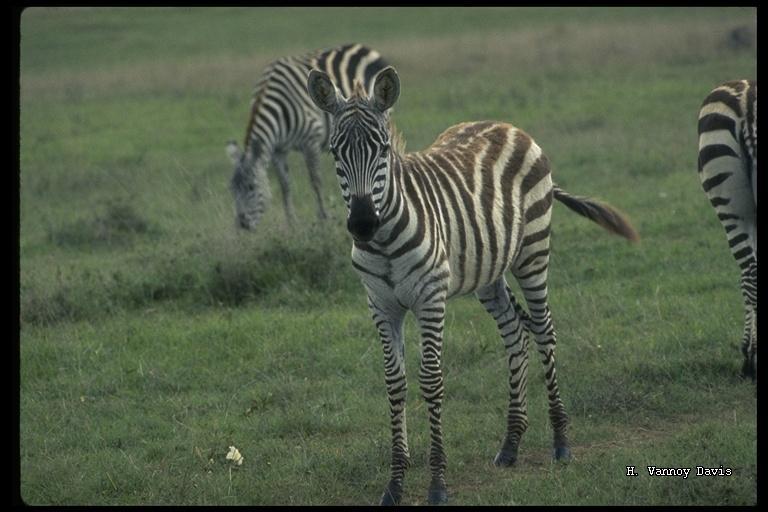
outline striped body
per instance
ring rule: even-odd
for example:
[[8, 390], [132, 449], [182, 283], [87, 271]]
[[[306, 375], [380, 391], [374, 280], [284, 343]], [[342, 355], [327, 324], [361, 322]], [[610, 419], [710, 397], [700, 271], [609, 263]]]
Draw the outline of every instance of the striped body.
[[266, 169], [273, 163], [282, 191], [285, 214], [291, 223], [295, 219], [286, 160], [289, 151], [298, 151], [303, 153], [318, 206], [318, 216], [325, 219], [326, 215], [321, 194], [321, 182], [318, 172], [319, 154], [327, 148], [330, 125], [329, 116], [314, 105], [306, 92], [306, 80], [310, 70], [315, 68], [327, 71], [345, 94], [350, 95], [355, 79], [370, 85], [373, 76], [386, 65], [379, 53], [356, 43], [337, 48], [318, 51], [302, 56], [279, 58], [266, 67], [254, 89], [243, 151], [233, 142], [229, 143], [228, 151], [236, 166], [231, 185], [236, 203], [238, 225], [246, 229], [254, 229], [271, 200]]
[[[553, 198], [625, 238], [638, 237], [626, 220], [613, 208], [588, 199], [572, 196], [552, 184], [548, 159], [528, 134], [508, 124], [495, 122], [464, 123], [448, 129], [425, 151], [407, 154], [398, 150], [388, 112], [399, 95], [399, 78], [392, 67], [384, 69], [376, 78], [370, 95], [362, 86], [355, 89], [350, 99], [343, 98], [326, 75], [313, 71], [308, 78], [308, 91], [317, 105], [334, 116], [330, 144], [342, 193], [349, 210], [347, 227], [353, 237], [352, 262], [367, 291], [368, 303], [383, 346], [385, 379], [390, 408], [392, 439], [391, 478], [382, 497], [382, 504], [397, 504], [401, 500], [404, 475], [410, 461], [405, 414], [406, 395], [404, 317], [411, 310], [418, 322], [421, 340], [421, 359], [418, 376], [421, 393], [427, 404], [430, 426], [430, 485], [427, 498], [431, 505], [448, 501], [445, 479], [446, 461], [441, 422], [444, 391], [441, 360], [446, 301], [451, 297], [474, 292], [496, 322], [507, 354], [509, 403], [504, 441], [494, 461], [497, 466], [509, 466], [515, 463], [520, 440], [527, 427], [528, 334], [534, 341], [544, 366], [555, 459], [568, 459], [567, 416], [559, 392], [555, 367], [555, 333], [547, 300], [550, 221]], [[509, 269], [525, 294], [527, 313], [515, 300], [503, 276]]]
[[355, 242], [352, 254], [353, 262], [369, 288], [378, 290], [377, 295], [385, 295], [391, 289], [396, 300], [408, 308], [418, 305], [429, 290], [423, 286], [427, 270], [445, 290], [446, 298], [473, 292], [496, 281], [511, 267], [518, 269], [531, 263], [525, 258], [547, 255], [552, 197], [552, 184], [547, 160], [536, 143], [523, 131], [504, 123], [481, 122], [457, 125], [444, 132], [427, 151], [392, 158], [393, 186], [388, 188], [387, 209], [382, 212], [382, 224], [375, 240], [369, 243]]
[[730, 249], [741, 271], [741, 286], [745, 310], [744, 336], [742, 342], [742, 351], [744, 358], [742, 374], [756, 378], [757, 317], [757, 85], [755, 81], [742, 80], [724, 83], [712, 91], [705, 99], [700, 110], [698, 126], [699, 138], [699, 155], [698, 170], [702, 186], [725, 230]]

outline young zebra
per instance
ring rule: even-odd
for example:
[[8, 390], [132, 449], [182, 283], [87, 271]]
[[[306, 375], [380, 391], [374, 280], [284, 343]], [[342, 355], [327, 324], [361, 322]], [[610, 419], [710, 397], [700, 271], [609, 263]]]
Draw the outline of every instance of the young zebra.
[[328, 146], [329, 117], [315, 107], [307, 95], [306, 82], [310, 69], [317, 68], [327, 72], [345, 95], [349, 95], [354, 81], [359, 80], [366, 85], [370, 84], [373, 77], [387, 65], [378, 52], [358, 44], [348, 44], [334, 49], [317, 51], [303, 56], [281, 58], [268, 65], [255, 86], [243, 152], [233, 140], [227, 144], [227, 152], [235, 166], [231, 187], [236, 207], [236, 224], [243, 229], [254, 229], [268, 206], [270, 194], [267, 172], [270, 163], [274, 163], [282, 193], [284, 211], [289, 222], [295, 222], [286, 161], [287, 153], [291, 150], [302, 151], [318, 205], [318, 217], [324, 219], [327, 215], [323, 204], [318, 166], [321, 149]]
[[[388, 124], [388, 111], [399, 97], [399, 75], [389, 66], [376, 77], [371, 97], [359, 86], [348, 100], [342, 97], [325, 72], [313, 70], [308, 77], [308, 93], [320, 108], [331, 114], [334, 122], [330, 142], [342, 194], [349, 211], [347, 227], [353, 238], [352, 261], [368, 294], [368, 304], [383, 345], [386, 388], [390, 405], [392, 434], [391, 477], [380, 503], [396, 504], [401, 500], [404, 474], [409, 462], [405, 412], [406, 393], [403, 324], [408, 309], [415, 314], [421, 334], [420, 390], [428, 406], [431, 435], [429, 463], [432, 478], [428, 493], [429, 504], [448, 501], [444, 475], [446, 463], [441, 424], [441, 408], [444, 391], [441, 358], [446, 299], [473, 291], [497, 323], [507, 353], [510, 397], [505, 439], [494, 461], [497, 466], [511, 466], [516, 460], [520, 438], [527, 427], [527, 342], [523, 332], [532, 332], [544, 366], [551, 424], [554, 430], [554, 459], [568, 459], [567, 415], [559, 393], [555, 369], [555, 334], [547, 300], [547, 270], [549, 254], [550, 216], [553, 197], [611, 231], [634, 241], [638, 236], [627, 220], [613, 208], [588, 199], [572, 196], [552, 184], [549, 164], [538, 145], [524, 132], [508, 124], [493, 122], [463, 123], [448, 129], [424, 152], [401, 154]], [[510, 269], [524, 292], [530, 315], [515, 301], [503, 275]]]
[[744, 333], [742, 343], [743, 362], [742, 376], [756, 379], [757, 351], [757, 175], [757, 81], [747, 80], [726, 82], [714, 89], [705, 99], [700, 110], [698, 123], [699, 143], [698, 172], [703, 187], [725, 230], [731, 251], [741, 270], [741, 287], [745, 309]]

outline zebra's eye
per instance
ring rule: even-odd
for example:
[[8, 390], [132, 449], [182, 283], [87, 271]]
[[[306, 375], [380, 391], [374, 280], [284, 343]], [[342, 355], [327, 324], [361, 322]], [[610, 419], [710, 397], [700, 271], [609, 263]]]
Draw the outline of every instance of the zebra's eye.
[[385, 157], [390, 148], [390, 146], [391, 145], [387, 144], [383, 146], [380, 151], [380, 157]]

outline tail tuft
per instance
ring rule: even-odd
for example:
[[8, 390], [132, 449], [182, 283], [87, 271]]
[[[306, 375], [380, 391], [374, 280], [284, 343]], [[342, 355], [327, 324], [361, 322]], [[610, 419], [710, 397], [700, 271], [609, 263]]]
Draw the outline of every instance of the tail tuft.
[[572, 195], [564, 191], [556, 185], [553, 185], [553, 197], [575, 212], [595, 222], [610, 232], [623, 237], [633, 242], [639, 241], [639, 235], [628, 219], [623, 213], [611, 206], [586, 197]]

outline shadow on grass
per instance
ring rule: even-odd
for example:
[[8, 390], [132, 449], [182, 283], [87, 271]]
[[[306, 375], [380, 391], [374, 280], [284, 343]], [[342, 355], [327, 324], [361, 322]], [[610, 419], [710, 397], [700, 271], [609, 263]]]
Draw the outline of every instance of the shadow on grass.
[[707, 400], [707, 396], [718, 393], [723, 386], [734, 387], [743, 385], [744, 381], [739, 377], [739, 361], [735, 353], [732, 359], [718, 359], [710, 352], [696, 353], [685, 352], [673, 359], [651, 361], [645, 360], [627, 364], [623, 371], [615, 371], [602, 377], [591, 378], [570, 390], [569, 399], [572, 412], [585, 416], [599, 416], [612, 415], [641, 418], [693, 412], [705, 405], [692, 399], [691, 388], [709, 392], [699, 396], [698, 400]]

